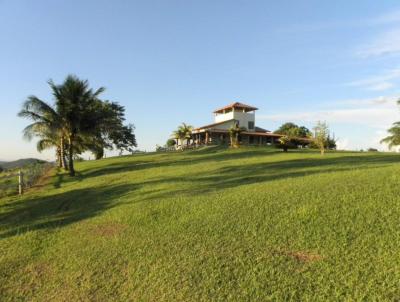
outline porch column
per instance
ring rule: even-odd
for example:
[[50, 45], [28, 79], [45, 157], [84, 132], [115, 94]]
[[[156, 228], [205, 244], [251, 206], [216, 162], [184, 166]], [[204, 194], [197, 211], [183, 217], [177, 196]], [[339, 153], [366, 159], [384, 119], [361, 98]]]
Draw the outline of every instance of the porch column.
[[207, 145], [209, 142], [209, 135], [208, 131], [206, 131], [205, 136], [205, 144]]

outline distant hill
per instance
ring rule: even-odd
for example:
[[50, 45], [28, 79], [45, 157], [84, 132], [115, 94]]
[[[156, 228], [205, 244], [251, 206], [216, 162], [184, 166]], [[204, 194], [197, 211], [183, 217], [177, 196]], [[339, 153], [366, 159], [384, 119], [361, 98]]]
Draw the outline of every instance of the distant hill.
[[44, 163], [45, 161], [33, 158], [27, 158], [25, 159], [21, 159], [14, 161], [7, 162], [5, 161], [0, 161], [0, 167], [2, 167], [4, 169], [12, 169], [21, 168], [27, 165], [33, 164], [36, 163]]

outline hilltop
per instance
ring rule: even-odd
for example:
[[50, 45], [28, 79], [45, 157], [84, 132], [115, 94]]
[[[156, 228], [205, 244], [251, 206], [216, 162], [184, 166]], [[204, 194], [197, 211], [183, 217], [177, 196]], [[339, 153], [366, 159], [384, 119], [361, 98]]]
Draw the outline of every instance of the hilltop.
[[207, 301], [211, 300], [232, 301], [277, 301], [399, 300], [400, 296], [398, 281], [400, 277], [400, 231], [398, 220], [400, 216], [399, 154], [330, 152], [323, 157], [316, 152], [298, 150], [286, 153], [268, 148], [247, 147], [235, 150], [212, 148], [184, 152], [144, 154], [77, 163], [78, 177], [72, 178], [61, 172], [54, 171], [43, 185], [23, 196], [0, 199], [0, 293], [4, 301], [87, 301]]
[[13, 161], [0, 161], [0, 167], [3, 167], [1, 168], [9, 170], [14, 169], [21, 168], [31, 164], [40, 163], [44, 163], [45, 161], [34, 158], [24, 158], [26, 159], [21, 159]]

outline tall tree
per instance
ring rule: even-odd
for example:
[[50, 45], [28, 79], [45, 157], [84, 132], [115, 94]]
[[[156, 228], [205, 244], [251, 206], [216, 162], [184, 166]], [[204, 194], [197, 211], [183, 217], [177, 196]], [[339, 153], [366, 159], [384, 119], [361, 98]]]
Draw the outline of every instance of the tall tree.
[[49, 81], [49, 85], [51, 86], [56, 103], [56, 109], [61, 117], [68, 146], [68, 156], [69, 172], [71, 176], [75, 176], [74, 161], [74, 147], [80, 136], [84, 137], [85, 136], [89, 137], [98, 133], [98, 128], [100, 125], [99, 120], [102, 116], [102, 112], [99, 112], [99, 106], [98, 97], [106, 89], [102, 87], [94, 91], [90, 88], [87, 80], [81, 80], [75, 76], [69, 75], [61, 85], [56, 85], [53, 81]]
[[316, 146], [319, 148], [321, 155], [324, 155], [328, 140], [329, 136], [329, 128], [326, 122], [320, 122], [320, 120], [314, 128], [313, 127], [314, 133], [314, 135], [313, 140]]

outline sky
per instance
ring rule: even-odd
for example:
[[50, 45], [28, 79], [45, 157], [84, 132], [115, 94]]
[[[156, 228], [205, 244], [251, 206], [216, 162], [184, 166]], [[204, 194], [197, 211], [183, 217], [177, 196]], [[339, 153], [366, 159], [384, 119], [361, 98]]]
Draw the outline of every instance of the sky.
[[371, 147], [386, 150], [385, 146], [379, 143], [392, 123], [400, 119], [400, 107], [395, 103], [400, 96], [400, 1], [369, 0], [337, 1], [241, 1], [237, 0], [165, 1], [38, 0], [34, 1], [0, 0], [0, 161], [31, 157], [54, 160], [54, 150], [38, 153], [34, 141], [30, 142], [22, 139], [22, 130], [30, 122], [16, 116], [27, 96], [34, 95], [48, 102], [53, 102], [47, 81], [51, 79], [60, 84], [69, 73], [90, 81], [92, 88], [105, 87], [104, 99], [118, 102], [126, 108], [126, 122], [135, 124], [138, 148], [142, 150], [154, 150], [156, 144], [163, 145], [175, 128], [183, 122], [197, 127], [213, 122], [212, 110], [237, 101], [258, 107], [256, 114], [256, 125], [270, 130], [276, 130], [280, 124], [290, 121], [312, 128], [318, 120], [326, 121], [337, 139], [339, 149], [359, 150]]

